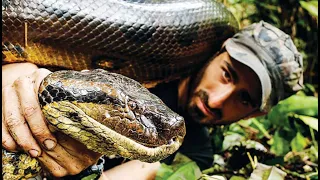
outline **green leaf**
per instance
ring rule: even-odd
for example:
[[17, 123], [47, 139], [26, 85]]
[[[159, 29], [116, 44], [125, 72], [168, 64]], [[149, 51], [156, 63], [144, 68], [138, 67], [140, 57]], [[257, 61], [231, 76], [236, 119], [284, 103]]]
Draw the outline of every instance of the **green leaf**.
[[190, 158], [183, 154], [179, 152], [178, 152], [175, 156], [173, 161], [171, 165], [174, 165], [188, 162], [192, 161]]
[[303, 136], [300, 132], [297, 132], [296, 136], [293, 138], [290, 144], [292, 149], [292, 151], [297, 152], [301, 151], [309, 144], [308, 139]]
[[272, 143], [270, 151], [278, 156], [284, 155], [290, 151], [290, 145], [289, 141], [284, 138], [280, 135], [280, 130], [278, 129], [275, 133], [273, 139], [273, 143]]
[[307, 116], [318, 117], [318, 100], [316, 97], [308, 96], [304, 96], [294, 95], [282, 101], [276, 106], [272, 108], [268, 115], [268, 119], [276, 126], [285, 127], [283, 128], [289, 131], [293, 129], [292, 128], [289, 121], [288, 116], [294, 114], [303, 115]]
[[233, 124], [230, 124], [229, 128], [229, 132], [233, 132], [239, 134], [243, 136], [246, 136], [246, 132], [245, 131], [240, 125], [236, 123], [231, 123]]
[[319, 119], [315, 118], [309, 116], [299, 115], [295, 115], [300, 119], [307, 125], [313, 129], [317, 131], [318, 131], [318, 120]]
[[155, 179], [158, 180], [166, 180], [185, 179], [199, 179], [201, 175], [201, 173], [200, 169], [194, 161], [190, 161], [192, 162], [182, 163], [177, 165], [171, 166], [162, 163], [161, 166], [158, 171]]
[[167, 165], [163, 163], [162, 163], [160, 167], [157, 172], [156, 177], [155, 179], [157, 180], [168, 179], [173, 173], [174, 172], [172, 166]]
[[283, 171], [274, 166], [269, 166], [264, 164], [258, 163], [257, 166], [251, 174], [249, 180], [255, 180], [259, 179], [264, 180], [275, 180], [273, 179], [280, 180], [285, 179], [286, 173]]
[[232, 180], [245, 180], [247, 179], [241, 176], [233, 176], [229, 179]]
[[309, 156], [311, 162], [318, 162], [318, 152], [317, 147], [313, 146], [309, 147], [311, 148], [305, 150], [305, 151], [308, 155], [308, 158]]
[[252, 123], [254, 128], [255, 126], [259, 131], [258, 137], [262, 135], [263, 136], [259, 138], [265, 137], [269, 139], [271, 138], [271, 136], [266, 129], [270, 127], [270, 121], [263, 120], [263, 119], [259, 121], [258, 120], [257, 118], [252, 118]]
[[308, 175], [309, 179], [312, 180], [318, 180], [318, 172], [314, 172], [314, 173]]
[[200, 169], [194, 161], [186, 163], [177, 169], [174, 174], [171, 175], [168, 179], [168, 180], [185, 179], [199, 179], [201, 175], [201, 173]]
[[301, 6], [310, 13], [310, 15], [317, 17], [318, 17], [318, 1], [310, 1], [308, 2], [304, 1], [300, 1]]
[[293, 112], [300, 115], [305, 115], [315, 117], [319, 116], [318, 115], [318, 97], [308, 96], [303, 97], [303, 96], [294, 95], [280, 102], [278, 107], [281, 112], [288, 114], [289, 112]]

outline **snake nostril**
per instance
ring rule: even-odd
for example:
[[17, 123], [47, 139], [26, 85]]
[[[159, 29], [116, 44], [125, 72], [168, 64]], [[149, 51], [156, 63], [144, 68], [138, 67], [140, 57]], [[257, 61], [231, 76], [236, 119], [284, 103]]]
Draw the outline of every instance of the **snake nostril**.
[[175, 141], [176, 143], [176, 138], [174, 137], [168, 141], [168, 145], [170, 145], [174, 143]]
[[183, 137], [181, 136], [176, 136], [172, 137], [168, 142], [168, 145], [171, 145], [175, 143], [180, 143], [182, 141]]
[[174, 142], [175, 142], [179, 139], [177, 137], [173, 137], [172, 140]]

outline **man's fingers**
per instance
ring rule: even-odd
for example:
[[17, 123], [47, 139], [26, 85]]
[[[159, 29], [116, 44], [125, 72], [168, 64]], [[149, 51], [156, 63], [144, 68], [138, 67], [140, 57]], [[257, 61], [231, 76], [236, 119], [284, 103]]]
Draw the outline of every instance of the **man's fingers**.
[[17, 144], [24, 150], [29, 153], [32, 157], [36, 157], [40, 155], [41, 154], [41, 150], [39, 146], [33, 137], [25, 120], [21, 113], [19, 101], [16, 92], [12, 86], [7, 86], [2, 89], [3, 107], [4, 124]]
[[43, 152], [41, 156], [37, 159], [41, 162], [43, 168], [44, 167], [45, 167], [47, 171], [51, 174], [56, 177], [62, 177], [68, 175], [68, 171], [57, 163], [56, 161], [47, 154], [45, 153], [47, 152]]
[[[58, 132], [56, 132], [55, 136], [56, 136], [59, 143], [57, 145], [53, 150], [49, 151], [46, 151], [42, 154], [45, 154], [48, 156], [58, 164], [66, 170], [68, 175], [74, 175], [79, 173], [91, 165], [97, 162], [100, 156], [102, 156], [97, 153], [95, 153], [85, 148], [82, 144], [67, 136], [62, 133]], [[68, 145], [67, 149], [66, 147], [61, 145], [61, 141], [63, 145], [64, 144], [68, 144]], [[48, 158], [45, 158], [41, 160], [44, 160]], [[48, 168], [52, 170], [53, 172], [52, 168]]]
[[2, 105], [2, 114], [1, 112], [2, 116], [2, 148], [3, 146], [6, 150], [14, 152], [18, 150], [18, 146], [15, 142], [13, 138], [11, 136], [4, 122], [3, 107]]
[[18, 146], [15, 142], [13, 138], [11, 136], [6, 126], [3, 121], [3, 116], [2, 119], [2, 147], [9, 151], [13, 152], [17, 151], [18, 147]]
[[17, 94], [19, 98], [23, 115], [26, 120], [27, 121], [33, 135], [47, 150], [50, 150], [54, 148], [57, 142], [55, 138], [51, 132], [50, 132], [45, 119], [43, 115], [39, 104], [38, 101], [37, 95], [33, 88], [29, 88], [31, 83], [32, 84], [36, 84], [35, 79], [31, 77], [25, 76], [26, 77], [21, 77], [16, 80], [14, 84], [15, 84]]
[[89, 165], [96, 163], [98, 160], [102, 155], [91, 150], [90, 150], [83, 144], [60, 132], [56, 132], [57, 141], [58, 141], [60, 146], [67, 151], [70, 155], [79, 159], [80, 159], [81, 163], [86, 164], [91, 164]]
[[[57, 145], [53, 151], [46, 151], [47, 154], [53, 159], [62, 167], [67, 170], [69, 176], [70, 175], [74, 175], [79, 173], [83, 170], [94, 163], [90, 164], [89, 164], [85, 162], [84, 163], [82, 158], [79, 158], [69, 153], [69, 149], [68, 151], [58, 144]], [[81, 154], [83, 153], [79, 152], [77, 152]], [[72, 166], [69, 165], [72, 164]]]
[[42, 81], [45, 77], [52, 73], [52, 72], [47, 69], [41, 68], [39, 69], [34, 72], [33, 72], [31, 76], [33, 80], [32, 82], [34, 86], [34, 90], [36, 93], [37, 94], [38, 94], [39, 88]]

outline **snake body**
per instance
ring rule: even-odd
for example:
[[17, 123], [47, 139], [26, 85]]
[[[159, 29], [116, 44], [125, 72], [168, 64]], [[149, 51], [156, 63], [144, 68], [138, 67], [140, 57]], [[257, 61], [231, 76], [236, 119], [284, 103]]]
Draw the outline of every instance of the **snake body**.
[[[115, 154], [128, 158], [151, 162], [164, 158], [178, 149], [185, 133], [183, 118], [173, 112], [168, 108], [155, 96], [149, 93], [140, 83], [146, 85], [164, 81], [169, 81], [194, 72], [206, 62], [220, 47], [222, 42], [235, 33], [239, 26], [233, 15], [220, 3], [210, 0], [75, 0], [2, 0], [2, 64], [21, 62], [30, 62], [52, 70], [77, 70], [75, 71], [57, 71], [48, 76], [42, 83], [39, 92], [39, 101], [45, 116], [52, 128], [62, 132], [81, 142], [91, 149], [102, 154], [111, 155]], [[41, 171], [38, 161], [22, 153], [13, 153], [2, 150], [3, 158], [2, 167], [4, 179], [18, 179], [32, 177]], [[75, 72], [80, 70], [102, 68], [109, 71], [97, 70], [86, 72]]]
[[215, 52], [219, 49], [223, 41], [234, 34], [238, 29], [239, 25], [234, 17], [222, 3], [211, 0], [78, 0], [3, 0], [2, 10], [2, 36], [4, 49], [14, 49], [20, 57], [10, 55], [10, 53], [4, 53], [3, 59], [5, 63], [26, 61], [54, 69], [67, 69], [78, 70], [99, 68], [122, 74], [143, 83], [150, 83], [158, 81], [168, 81], [188, 74], [195, 71], [199, 67]]

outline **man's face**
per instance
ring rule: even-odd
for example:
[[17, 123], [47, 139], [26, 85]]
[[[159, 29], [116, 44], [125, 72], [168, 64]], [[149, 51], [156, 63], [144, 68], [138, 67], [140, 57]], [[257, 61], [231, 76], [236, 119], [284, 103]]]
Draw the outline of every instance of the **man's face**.
[[223, 52], [212, 60], [198, 75], [192, 86], [191, 95], [187, 108], [188, 112], [194, 120], [202, 124], [208, 125], [221, 124], [228, 124], [236, 121], [248, 116], [255, 112], [257, 112], [261, 101], [261, 87], [260, 82], [256, 74], [247, 66], [231, 58], [230, 57], [227, 52]]

